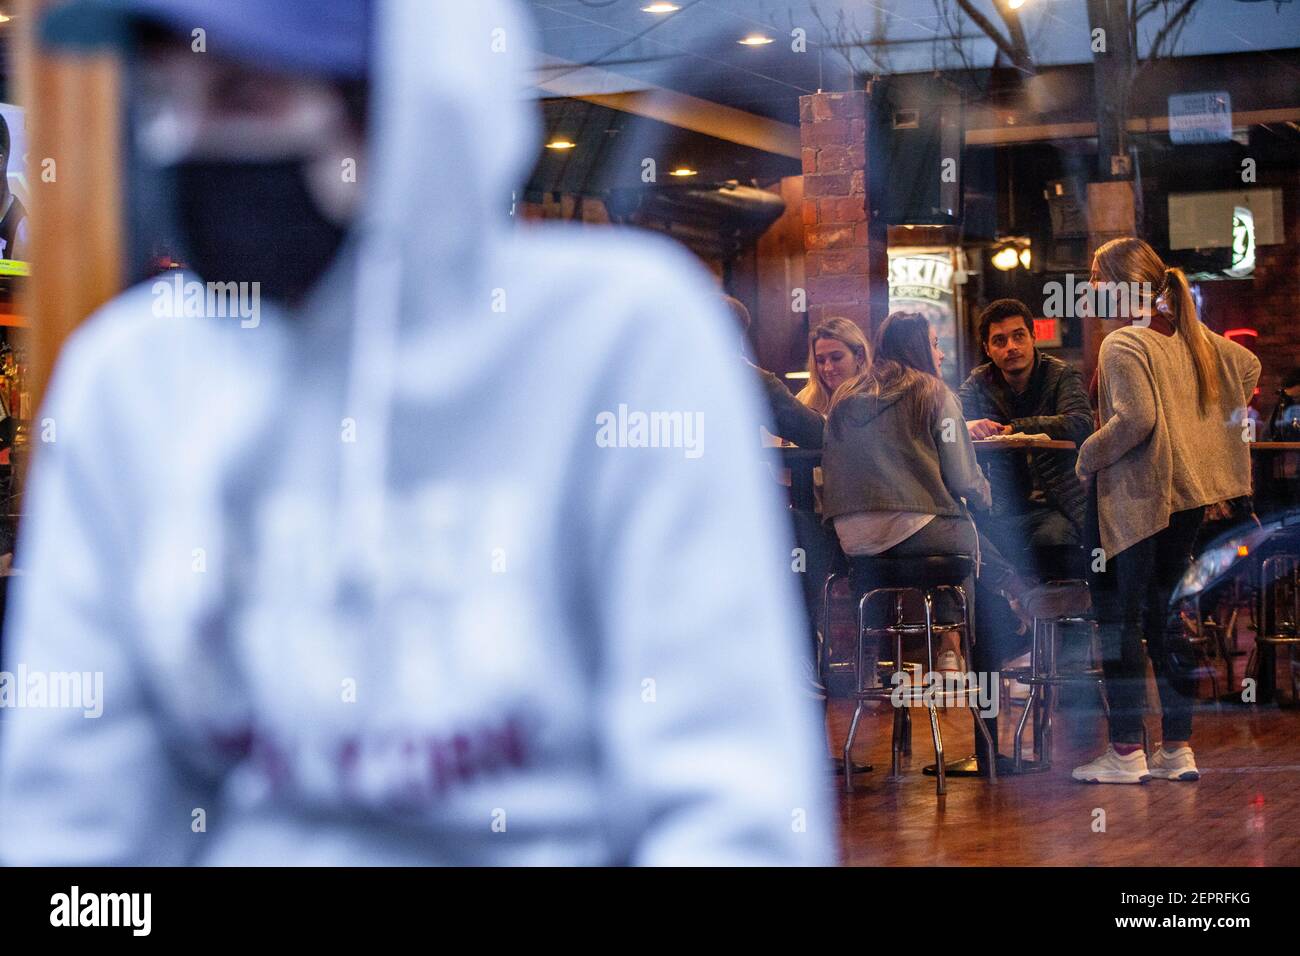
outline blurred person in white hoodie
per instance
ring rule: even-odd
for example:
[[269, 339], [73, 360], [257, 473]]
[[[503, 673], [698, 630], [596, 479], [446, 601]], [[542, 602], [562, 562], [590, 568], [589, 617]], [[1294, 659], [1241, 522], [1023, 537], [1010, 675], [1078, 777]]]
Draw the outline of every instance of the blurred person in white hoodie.
[[[193, 274], [131, 288], [90, 319], [65, 346], [41, 416], [50, 438], [36, 452], [17, 559], [24, 572], [8, 620], [5, 669], [27, 675], [102, 674], [102, 716], [37, 705], [0, 709], [0, 860], [13, 864], [826, 864], [834, 861], [832, 810], [820, 774], [825, 752], [815, 708], [798, 691], [801, 632], [783, 522], [754, 437], [761, 404], [752, 376], [734, 361], [734, 333], [704, 273], [683, 250], [650, 236], [558, 226], [514, 227], [507, 210], [538, 142], [525, 82], [530, 35], [511, 4], [368, 0], [82, 0], [56, 8], [44, 24], [47, 41], [123, 44], [139, 78], [133, 135], [171, 209]], [[198, 281], [247, 283], [240, 314], [175, 293]]]

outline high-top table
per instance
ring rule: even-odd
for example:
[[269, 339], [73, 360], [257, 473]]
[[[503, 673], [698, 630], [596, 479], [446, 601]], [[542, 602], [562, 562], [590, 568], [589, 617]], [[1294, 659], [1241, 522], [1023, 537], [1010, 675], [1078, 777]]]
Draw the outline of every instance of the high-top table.
[[[782, 466], [789, 469], [791, 477], [791, 503], [796, 509], [810, 511], [815, 509], [814, 479], [813, 472], [822, 462], [822, 451], [818, 449], [808, 449], [790, 446], [777, 446], [772, 449], [777, 453]], [[1012, 438], [1006, 439], [974, 441], [973, 445], [978, 455], [1010, 451], [1050, 451], [1075, 450], [1076, 444], [1066, 440], [1036, 441]]]
[[977, 455], [993, 452], [1015, 450], [1023, 450], [1062, 451], [1075, 450], [1077, 446], [1073, 441], [1063, 440], [1036, 441], [1014, 436], [1008, 438], [996, 439], [985, 439], [972, 442]]

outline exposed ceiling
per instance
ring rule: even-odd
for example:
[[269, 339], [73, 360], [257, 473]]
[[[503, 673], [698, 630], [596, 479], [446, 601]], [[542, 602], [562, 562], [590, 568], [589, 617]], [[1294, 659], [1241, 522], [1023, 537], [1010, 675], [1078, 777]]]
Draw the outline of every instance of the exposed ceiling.
[[[635, 89], [649, 83], [788, 123], [797, 123], [797, 98], [820, 89], [850, 89], [856, 74], [924, 71], [994, 66], [997, 48], [968, 18], [956, 16], [956, 0], [673, 0], [681, 9], [666, 15], [642, 12], [651, 0], [528, 0], [540, 31], [542, 52], [560, 66], [544, 77], [563, 76], [576, 87]], [[1221, 53], [1257, 53], [1300, 46], [1300, 4], [1288, 0], [1199, 0], [1185, 25], [1176, 52], [1181, 56]], [[1019, 13], [1033, 61], [1043, 66], [1088, 62], [1091, 58], [1087, 0], [1026, 0]], [[1164, 21], [1158, 12], [1144, 21], [1140, 45], [1147, 43]], [[1001, 24], [991, 0], [971, 0], [994, 24]], [[771, 37], [774, 43], [744, 47], [738, 41], [751, 33]], [[804, 30], [806, 50], [795, 51], [795, 30]], [[597, 65], [599, 70], [576, 71], [575, 65]]]
[[565, 140], [575, 143], [577, 148], [561, 150], [543, 149], [530, 181], [530, 189], [552, 192], [591, 194], [621, 188], [636, 188], [646, 184], [644, 162], [651, 157], [656, 162], [655, 182], [671, 183], [673, 169], [690, 168], [693, 182], [718, 182], [730, 179], [769, 181], [800, 173], [799, 160], [697, 133], [630, 113], [574, 99], [551, 99], [543, 103], [545, 142]]

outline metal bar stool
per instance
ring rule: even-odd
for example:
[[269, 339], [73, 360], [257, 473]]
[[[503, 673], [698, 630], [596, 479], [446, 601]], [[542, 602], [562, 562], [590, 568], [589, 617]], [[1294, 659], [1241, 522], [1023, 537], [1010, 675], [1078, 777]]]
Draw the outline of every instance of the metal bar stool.
[[[858, 633], [854, 662], [854, 698], [857, 702], [844, 747], [846, 791], [853, 792], [851, 752], [865, 703], [876, 700], [899, 700], [898, 687], [879, 685], [880, 656], [868, 654], [868, 639], [878, 649], [875, 637], [893, 638], [894, 658], [889, 664], [890, 684], [895, 686], [907, 673], [908, 685], [900, 697], [905, 706], [895, 707], [892, 738], [891, 777], [899, 776], [900, 755], [909, 750], [910, 720], [907, 707], [918, 704], [927, 707], [936, 757], [936, 794], [946, 794], [942, 737], [936, 707], [970, 699], [966, 689], [943, 689], [936, 693], [911, 680], [903, 656], [903, 637], [925, 635], [926, 644], [926, 674], [934, 671], [934, 634], [955, 631], [960, 634], [961, 651], [966, 661], [970, 659], [971, 618], [969, 601], [963, 583], [973, 572], [973, 559], [967, 555], [935, 555], [893, 558], [856, 558], [851, 576], [855, 593], [862, 592], [858, 602]], [[946, 591], [956, 596], [961, 620], [950, 623], [934, 622], [934, 597]], [[866, 613], [873, 600], [882, 594], [892, 599], [892, 623], [868, 627]], [[919, 594], [924, 606], [924, 622], [904, 620], [903, 603], [908, 594]], [[976, 724], [992, 755], [997, 748], [976, 707], [971, 705]], [[996, 762], [990, 760], [989, 780], [996, 782]], [[866, 582], [854, 581], [860, 575]]]
[[1232, 650], [1228, 645], [1227, 637], [1229, 633], [1235, 634], [1238, 610], [1233, 608], [1226, 623], [1221, 624], [1212, 617], [1205, 615], [1202, 602], [1204, 592], [1196, 596], [1194, 603], [1195, 634], [1184, 638], [1190, 647], [1202, 657], [1206, 664], [1205, 671], [1210, 678], [1212, 698], [1218, 703], [1220, 697], [1218, 689], [1217, 668], [1213, 666], [1210, 656], [1211, 649], [1224, 661], [1227, 687], [1232, 688], [1234, 668]]
[[[1287, 647], [1290, 660], [1293, 701], [1300, 699], [1300, 675], [1297, 671], [1294, 648], [1300, 644], [1300, 558], [1292, 554], [1278, 554], [1266, 558], [1260, 565], [1260, 626], [1256, 636], [1256, 653], [1261, 654], [1265, 648], [1273, 650], [1279, 647]], [[1283, 620], [1279, 613], [1283, 605], [1288, 605], [1291, 613], [1289, 620]]]
[[[854, 688], [860, 686], [856, 677], [858, 665], [857, 661], [842, 663], [838, 667], [832, 659], [830, 638], [832, 593], [837, 581], [850, 581], [847, 570], [833, 570], [827, 576], [823, 584], [822, 603], [822, 640], [819, 644], [819, 668], [824, 682], [829, 691], [836, 672], [846, 668], [854, 673]], [[899, 707], [895, 713], [895, 720], [901, 719], [901, 728], [895, 728], [901, 739], [902, 754], [909, 757], [911, 753], [911, 736], [912, 730], [909, 709]], [[896, 666], [894, 661], [878, 659], [876, 663], [877, 671], [883, 669], [891, 673]], [[919, 665], [903, 664], [904, 668], [915, 668], [914, 677], [919, 677]]]
[[819, 675], [829, 692], [832, 675], [833, 663], [831, 653], [831, 612], [832, 594], [836, 581], [849, 578], [847, 572], [840, 570], [832, 570], [825, 578], [822, 591], [820, 641], [818, 647], [818, 663]]
[[[1104, 684], [1104, 676], [1097, 644], [1098, 624], [1094, 618], [1083, 613], [1070, 613], [1051, 617], [1034, 617], [1029, 669], [1002, 670], [1002, 678], [1030, 685], [1030, 693], [1014, 732], [1013, 765], [1015, 774], [1044, 772], [1051, 769], [1051, 751], [1054, 715], [1057, 702], [1057, 688], [1066, 684]], [[1083, 626], [1089, 629], [1089, 663], [1079, 671], [1062, 671], [1058, 665], [1059, 637], [1062, 626]], [[1080, 603], [1088, 591], [1087, 581], [1071, 579], [1047, 582], [1049, 587], [1070, 588], [1080, 592]], [[1033, 720], [1032, 762], [1023, 760], [1023, 734], [1031, 716]], [[1150, 751], [1149, 733], [1144, 723], [1142, 731], [1143, 750]], [[1109, 707], [1104, 691], [1100, 697], [1102, 712], [1109, 720]]]
[[[1013, 747], [1014, 773], [1041, 772], [1049, 769], [1054, 712], [1057, 701], [1056, 688], [1063, 684], [1076, 683], [1102, 684], [1102, 673], [1096, 649], [1096, 621], [1080, 613], [1034, 619], [1029, 668], [1002, 670], [1002, 677], [1030, 686], [1030, 693], [1014, 732]], [[1063, 626], [1087, 626], [1090, 631], [1089, 641], [1090, 665], [1081, 671], [1062, 672], [1058, 665], [1059, 636]], [[1023, 734], [1032, 716], [1033, 723], [1032, 762], [1027, 765], [1023, 758]], [[1084, 580], [1048, 581], [1049, 586], [1079, 590], [1082, 596], [1087, 595], [1087, 584]]]
[[1235, 677], [1235, 658], [1237, 654], [1237, 632], [1241, 609], [1247, 609], [1248, 627], [1258, 633], [1259, 627], [1255, 620], [1256, 612], [1255, 601], [1243, 595], [1243, 580], [1248, 576], [1237, 574], [1232, 578], [1232, 597], [1226, 602], [1227, 618], [1223, 618], [1220, 612], [1226, 608], [1221, 600], [1218, 609], [1212, 608], [1210, 614], [1206, 616], [1203, 604], [1207, 591], [1198, 592], [1194, 600], [1194, 613], [1197, 635], [1187, 638], [1189, 644], [1204, 657], [1215, 702], [1225, 699], [1220, 697], [1216, 670], [1210, 660], [1212, 653], [1223, 661], [1225, 670], [1224, 694], [1233, 698], [1240, 689]]

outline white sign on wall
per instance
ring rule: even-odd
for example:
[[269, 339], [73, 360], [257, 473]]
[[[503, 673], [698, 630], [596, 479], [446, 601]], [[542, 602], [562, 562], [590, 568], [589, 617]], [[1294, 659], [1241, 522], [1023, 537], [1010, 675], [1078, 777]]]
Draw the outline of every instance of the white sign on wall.
[[940, 348], [949, 358], [942, 366], [944, 380], [954, 389], [960, 384], [958, 355], [957, 322], [959, 299], [955, 287], [957, 269], [963, 261], [960, 247], [929, 248], [915, 247], [893, 247], [888, 250], [889, 270], [889, 311], [920, 312], [933, 326], [938, 336]]
[[1226, 141], [1232, 140], [1232, 111], [1230, 95], [1227, 91], [1206, 91], [1202, 92], [1170, 95], [1168, 101], [1170, 139], [1175, 144], [1191, 144]]

